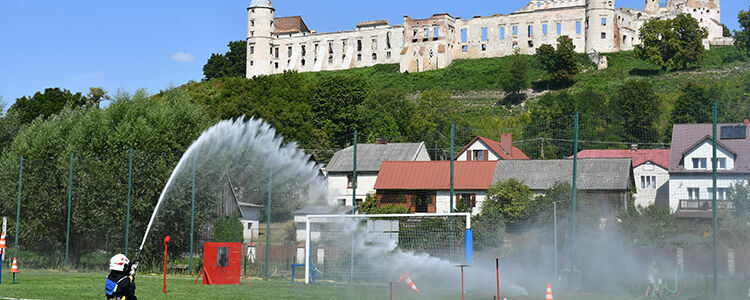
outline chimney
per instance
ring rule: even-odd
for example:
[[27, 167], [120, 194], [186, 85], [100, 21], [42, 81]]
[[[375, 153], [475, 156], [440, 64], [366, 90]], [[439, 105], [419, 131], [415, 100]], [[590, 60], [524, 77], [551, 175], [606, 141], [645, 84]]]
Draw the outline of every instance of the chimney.
[[508, 133], [504, 134], [501, 134], [500, 139], [500, 145], [503, 151], [508, 154], [510, 155], [512, 151], [512, 145], [513, 147], [512, 138], [512, 134]]
[[750, 120], [746, 118], [745, 120], [744, 118], [744, 125], [750, 125]]
[[384, 138], [377, 138], [375, 144], [380, 145], [384, 145], [388, 144], [388, 140]]
[[637, 152], [638, 150], [638, 144], [631, 144], [631, 151], [633, 152]]

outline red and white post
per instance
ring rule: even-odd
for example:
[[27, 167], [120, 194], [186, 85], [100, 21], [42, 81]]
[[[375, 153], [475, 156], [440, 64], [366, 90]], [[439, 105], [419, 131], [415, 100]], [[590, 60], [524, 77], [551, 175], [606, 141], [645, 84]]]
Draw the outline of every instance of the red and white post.
[[165, 249], [164, 256], [164, 268], [163, 287], [163, 293], [166, 294], [166, 281], [167, 263], [167, 257], [168, 251], [167, 253], [168, 246], [168, 242], [170, 242], [170, 236], [166, 236], [164, 239], [164, 245]]

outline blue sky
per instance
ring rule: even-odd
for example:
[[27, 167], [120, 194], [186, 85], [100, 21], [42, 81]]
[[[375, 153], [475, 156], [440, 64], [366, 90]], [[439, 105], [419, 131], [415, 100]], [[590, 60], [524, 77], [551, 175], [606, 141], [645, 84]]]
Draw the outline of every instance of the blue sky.
[[[233, 40], [244, 40], [246, 35], [246, 9], [251, 0], [221, 0], [217, 1], [169, 0], [149, 1], [137, 0], [121, 1], [83, 0], [61, 1], [36, 0], [32, 1], [0, 1], [0, 96], [8, 106], [17, 98], [50, 87], [59, 87], [86, 94], [90, 86], [101, 86], [112, 94], [119, 89], [131, 92], [144, 87], [151, 93], [202, 78], [202, 67], [211, 53], [227, 52], [226, 43]], [[302, 15], [310, 28], [321, 32], [353, 29], [356, 23], [364, 20], [387, 19], [393, 24], [402, 24], [404, 14], [417, 18], [430, 17], [433, 13], [448, 12], [454, 16], [467, 17], [513, 12], [528, 1], [386, 0], [366, 1], [322, 0], [274, 0], [277, 16]], [[721, 0], [723, 21], [732, 29], [738, 28], [736, 16], [740, 9], [748, 9], [747, 0]], [[644, 0], [617, 0], [617, 6], [641, 8]]]

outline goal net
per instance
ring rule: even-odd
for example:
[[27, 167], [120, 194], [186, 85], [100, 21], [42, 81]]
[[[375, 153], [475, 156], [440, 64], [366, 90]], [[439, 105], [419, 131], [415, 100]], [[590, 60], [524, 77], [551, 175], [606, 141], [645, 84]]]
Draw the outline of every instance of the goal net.
[[400, 274], [407, 273], [429, 272], [439, 265], [452, 266], [459, 264], [471, 264], [473, 238], [470, 213], [426, 214], [341, 215], [309, 215], [305, 217], [305, 224], [297, 224], [303, 228], [301, 237], [305, 242], [303, 255], [305, 264], [305, 283], [321, 280], [340, 282], [359, 282], [382, 283], [395, 280]]

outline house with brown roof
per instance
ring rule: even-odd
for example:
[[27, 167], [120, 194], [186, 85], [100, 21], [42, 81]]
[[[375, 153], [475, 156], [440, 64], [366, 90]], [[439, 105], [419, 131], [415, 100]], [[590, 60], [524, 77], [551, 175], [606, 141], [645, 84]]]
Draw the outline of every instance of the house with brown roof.
[[578, 159], [602, 158], [607, 159], [630, 158], [632, 162], [632, 168], [635, 181], [636, 192], [634, 196], [635, 204], [637, 206], [645, 207], [656, 204], [667, 206], [669, 203], [669, 165], [670, 149], [638, 149], [638, 145], [633, 145], [630, 150], [583, 150], [578, 153]]
[[[713, 168], [712, 162], [713, 154], [713, 124], [674, 124], [669, 168], [670, 178], [670, 196], [669, 207], [678, 217], [687, 218], [711, 218], [713, 186], [712, 172]], [[746, 185], [750, 176], [750, 145], [748, 120], [743, 123], [731, 123], [717, 124], [719, 136], [717, 140], [717, 185], [716, 192], [719, 207], [734, 209], [733, 203], [729, 201], [729, 193], [731, 188], [736, 185]]]
[[528, 156], [518, 148], [513, 146], [512, 134], [501, 134], [500, 142], [489, 139], [484, 137], [478, 136], [473, 140], [456, 155], [455, 160], [460, 161], [487, 161], [510, 160], [529, 160]]
[[[381, 166], [379, 175], [374, 185], [378, 206], [391, 204], [408, 208], [412, 213], [450, 213], [450, 161], [384, 161]], [[455, 209], [461, 201], [469, 208], [473, 214], [478, 214], [485, 199], [495, 172], [496, 162], [490, 161], [456, 161], [454, 165], [454, 196], [452, 200]]]

